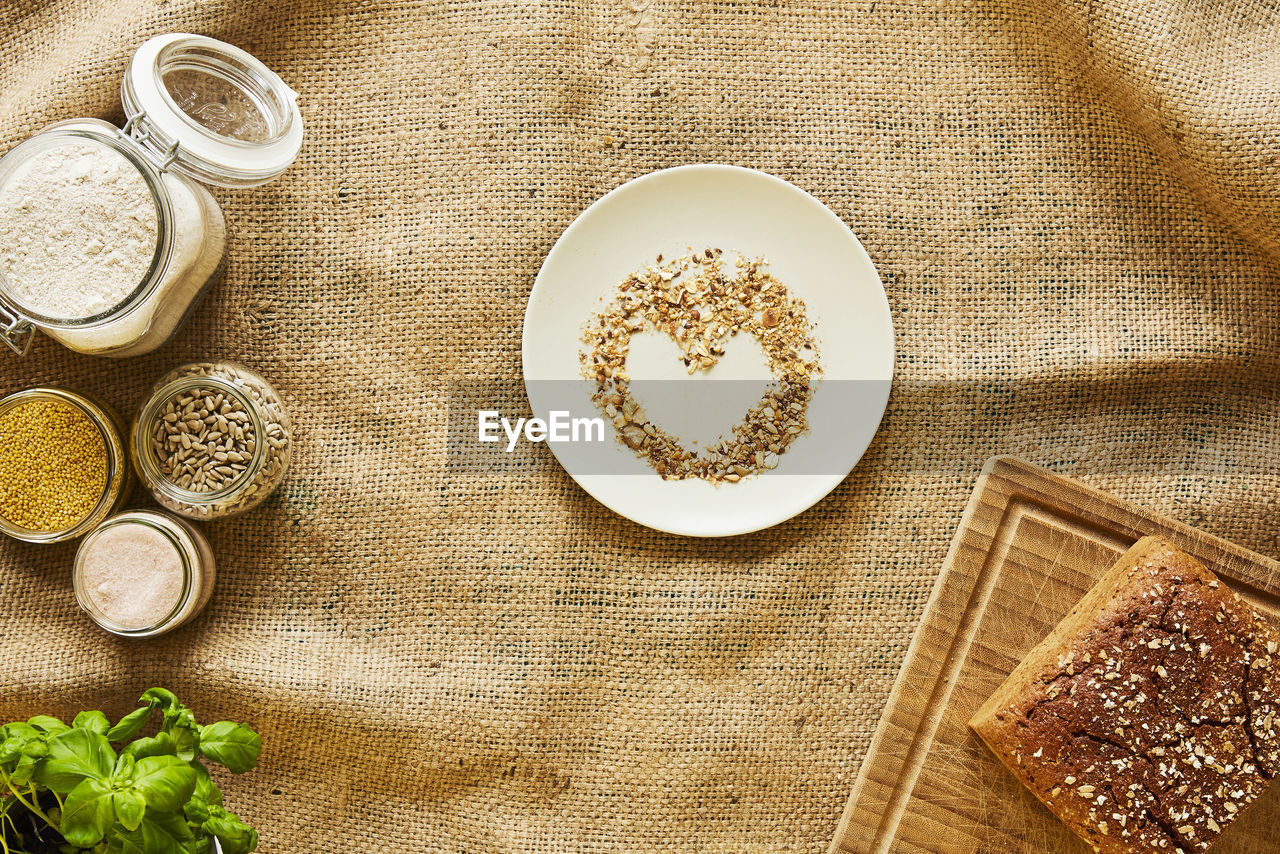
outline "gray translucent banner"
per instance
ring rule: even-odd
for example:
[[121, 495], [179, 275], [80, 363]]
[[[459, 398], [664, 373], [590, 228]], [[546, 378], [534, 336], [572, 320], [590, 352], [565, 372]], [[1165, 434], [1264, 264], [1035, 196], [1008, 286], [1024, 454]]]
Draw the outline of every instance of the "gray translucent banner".
[[[504, 474], [541, 463], [549, 449], [571, 475], [654, 475], [654, 469], [621, 441], [618, 426], [591, 401], [594, 385], [584, 380], [530, 381], [527, 389], [521, 380], [478, 379], [453, 382], [449, 402], [447, 452], [451, 469]], [[775, 467], [762, 470], [759, 475], [845, 475], [868, 445], [880, 421], [889, 392], [887, 380], [815, 380], [805, 416], [807, 427], [777, 458]], [[703, 457], [722, 438], [733, 440], [735, 427], [751, 407], [758, 404], [771, 385], [763, 380], [714, 380], [695, 377], [686, 380], [633, 381], [630, 386], [631, 397], [643, 407], [643, 419], [679, 441], [682, 448]]]

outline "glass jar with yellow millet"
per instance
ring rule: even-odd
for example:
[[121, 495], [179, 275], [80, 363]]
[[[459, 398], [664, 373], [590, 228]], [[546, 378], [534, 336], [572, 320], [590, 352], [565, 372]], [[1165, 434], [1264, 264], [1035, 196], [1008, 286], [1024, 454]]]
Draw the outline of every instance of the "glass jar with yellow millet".
[[29, 543], [53, 543], [73, 539], [87, 533], [120, 508], [129, 495], [132, 477], [123, 441], [124, 425], [117, 413], [92, 397], [59, 388], [39, 387], [16, 392], [0, 400], [0, 532]]

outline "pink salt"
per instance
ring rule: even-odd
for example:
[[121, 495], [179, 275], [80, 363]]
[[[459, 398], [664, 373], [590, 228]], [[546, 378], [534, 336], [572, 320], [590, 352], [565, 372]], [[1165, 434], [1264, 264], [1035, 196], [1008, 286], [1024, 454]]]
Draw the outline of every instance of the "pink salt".
[[82, 582], [90, 600], [107, 621], [122, 629], [137, 630], [154, 626], [172, 613], [182, 594], [184, 575], [181, 557], [175, 546], [160, 532], [146, 525], [135, 523], [122, 523], [106, 529], [91, 542], [82, 557]]

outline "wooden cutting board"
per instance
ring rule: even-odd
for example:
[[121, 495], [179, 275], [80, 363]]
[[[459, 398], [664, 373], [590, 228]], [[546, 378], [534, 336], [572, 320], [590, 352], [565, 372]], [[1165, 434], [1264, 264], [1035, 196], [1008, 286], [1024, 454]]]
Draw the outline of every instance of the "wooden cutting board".
[[[1280, 563], [1015, 458], [997, 456], [984, 467], [862, 766], [830, 851], [857, 854], [966, 854], [1006, 852], [1085, 854], [1091, 852], [1007, 772], [966, 725], [969, 718], [1029, 650], [1045, 636], [1125, 549], [1143, 535], [1159, 534], [1200, 559], [1260, 611], [1280, 623]], [[1280, 850], [1280, 782], [1235, 822], [1213, 850], [1214, 854], [1274, 854]]]

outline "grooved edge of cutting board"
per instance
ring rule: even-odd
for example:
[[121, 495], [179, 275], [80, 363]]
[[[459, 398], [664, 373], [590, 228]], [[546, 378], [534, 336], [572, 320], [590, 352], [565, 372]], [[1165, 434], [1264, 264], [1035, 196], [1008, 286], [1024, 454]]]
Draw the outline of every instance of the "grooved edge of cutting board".
[[[1143, 535], [1158, 534], [1201, 560], [1256, 608], [1280, 625], [1280, 563], [1016, 458], [996, 456], [981, 473], [859, 773], [830, 848], [831, 854], [980, 854], [1002, 852], [1085, 854], [1090, 851], [1008, 773], [967, 727], [967, 720], [1021, 659], [1062, 618], [1124, 550]], [[1215, 847], [1214, 854], [1275, 854], [1280, 837], [1280, 789], [1278, 784], [1237, 820]]]

